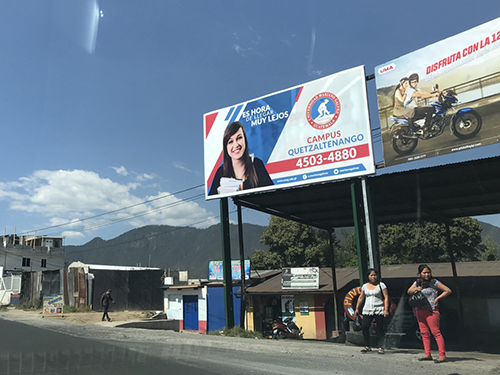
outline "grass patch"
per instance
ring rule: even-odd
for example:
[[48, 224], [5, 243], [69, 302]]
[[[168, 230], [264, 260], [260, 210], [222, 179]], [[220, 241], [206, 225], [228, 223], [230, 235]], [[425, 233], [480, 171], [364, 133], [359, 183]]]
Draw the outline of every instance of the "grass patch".
[[37, 298], [30, 300], [22, 298], [16, 308], [16, 309], [29, 310], [34, 310], [41, 309], [42, 307], [42, 303], [41, 299]]
[[236, 326], [232, 328], [227, 328], [227, 327], [219, 331], [216, 331], [208, 332], [209, 335], [220, 336], [233, 337], [250, 338], [259, 339], [263, 339], [262, 333], [253, 331], [249, 331], [242, 328], [238, 326]]

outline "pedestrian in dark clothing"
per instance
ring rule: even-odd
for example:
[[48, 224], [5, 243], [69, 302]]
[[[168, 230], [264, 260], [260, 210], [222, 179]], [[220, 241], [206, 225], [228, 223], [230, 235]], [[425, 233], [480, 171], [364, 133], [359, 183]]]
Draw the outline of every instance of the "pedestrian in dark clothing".
[[108, 321], [112, 321], [108, 314], [109, 307], [111, 303], [115, 303], [111, 295], [111, 289], [108, 289], [102, 296], [100, 302], [104, 309], [104, 312], [102, 317], [102, 321], [105, 321], [106, 318]]

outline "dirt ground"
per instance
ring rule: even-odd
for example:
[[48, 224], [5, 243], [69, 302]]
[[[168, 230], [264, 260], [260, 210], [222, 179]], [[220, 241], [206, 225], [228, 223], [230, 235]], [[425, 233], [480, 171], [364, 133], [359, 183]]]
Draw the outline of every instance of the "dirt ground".
[[89, 312], [82, 312], [66, 313], [61, 316], [60, 315], [52, 316], [43, 315], [41, 310], [24, 310], [13, 307], [8, 307], [5, 311], [10, 315], [23, 315], [38, 316], [49, 319], [60, 319], [69, 322], [84, 324], [112, 324], [149, 319], [155, 312], [147, 311], [110, 311], [109, 315], [112, 320], [111, 323], [102, 321], [102, 312], [91, 311]]

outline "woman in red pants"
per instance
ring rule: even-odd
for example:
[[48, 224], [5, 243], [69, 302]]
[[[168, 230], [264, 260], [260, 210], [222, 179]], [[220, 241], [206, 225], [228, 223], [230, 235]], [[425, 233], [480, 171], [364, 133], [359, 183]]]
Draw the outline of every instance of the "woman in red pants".
[[439, 363], [446, 361], [446, 357], [444, 340], [439, 327], [440, 315], [438, 309], [439, 301], [452, 293], [450, 288], [440, 282], [432, 276], [431, 270], [427, 265], [423, 264], [418, 267], [419, 277], [408, 290], [408, 294], [411, 295], [418, 291], [422, 292], [427, 299], [427, 304], [422, 307], [415, 308], [415, 312], [422, 337], [425, 352], [425, 356], [419, 359], [423, 361], [432, 361], [431, 349], [430, 332], [434, 337], [439, 349], [439, 358], [434, 362]]

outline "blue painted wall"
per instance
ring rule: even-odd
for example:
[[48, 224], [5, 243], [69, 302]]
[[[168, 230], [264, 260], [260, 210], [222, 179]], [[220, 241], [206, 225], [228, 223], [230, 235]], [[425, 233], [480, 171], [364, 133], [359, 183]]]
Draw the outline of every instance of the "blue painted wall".
[[[224, 290], [223, 286], [214, 286], [212, 287], [208, 287], [207, 306], [207, 331], [209, 332], [223, 329], [226, 325], [225, 321], [224, 302]], [[236, 297], [236, 292], [240, 290], [240, 286], [233, 286], [233, 295], [234, 317], [235, 326], [241, 325], [240, 324], [241, 299]]]

